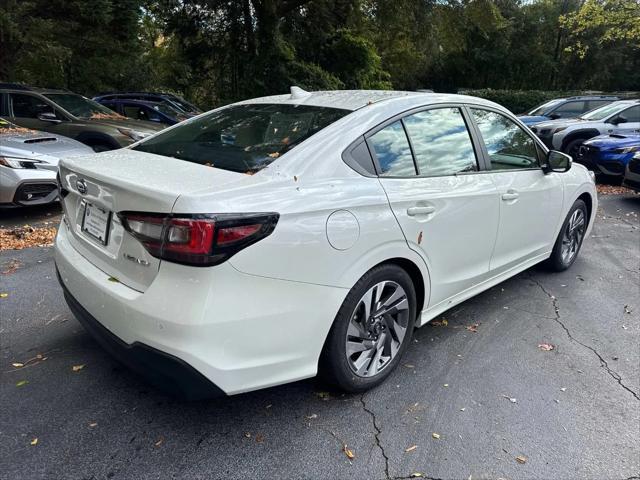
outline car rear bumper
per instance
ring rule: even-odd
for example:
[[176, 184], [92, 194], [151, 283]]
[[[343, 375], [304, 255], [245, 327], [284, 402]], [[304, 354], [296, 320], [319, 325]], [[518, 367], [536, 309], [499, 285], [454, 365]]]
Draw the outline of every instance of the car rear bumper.
[[[195, 398], [201, 392], [232, 394], [263, 388], [315, 376], [319, 357], [327, 334], [348, 289], [273, 279], [241, 273], [227, 262], [216, 267], [198, 268], [163, 261], [153, 282], [143, 294], [119, 282], [96, 267], [78, 252], [69, 241], [67, 228], [63, 221], [56, 237], [55, 262], [70, 306], [92, 333], [113, 347], [105, 347], [127, 363], [139, 364], [135, 369], [160, 380], [160, 386], [183, 387], [188, 398]], [[205, 378], [214, 386], [186, 387], [175, 381], [175, 361]], [[170, 366], [160, 372], [147, 368], [158, 352], [168, 357]], [[188, 375], [191, 380], [200, 378], [193, 373]]]
[[64, 284], [58, 271], [56, 272], [64, 293], [65, 300], [74, 315], [83, 326], [107, 352], [131, 369], [140, 374], [150, 383], [159, 389], [187, 400], [194, 400], [224, 396], [224, 392], [187, 363], [176, 357], [139, 342], [128, 344], [112, 333], [95, 318], [73, 297]]

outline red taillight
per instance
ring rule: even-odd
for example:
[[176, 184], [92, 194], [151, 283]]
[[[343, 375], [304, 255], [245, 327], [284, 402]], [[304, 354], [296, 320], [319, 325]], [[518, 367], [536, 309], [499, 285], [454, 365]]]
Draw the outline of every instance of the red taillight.
[[123, 212], [119, 215], [126, 230], [139, 240], [152, 256], [179, 263], [202, 266], [209, 266], [222, 263], [239, 251], [267, 236], [273, 231], [278, 220], [278, 214], [273, 213], [263, 214], [180, 215], [167, 215], [130, 212]]

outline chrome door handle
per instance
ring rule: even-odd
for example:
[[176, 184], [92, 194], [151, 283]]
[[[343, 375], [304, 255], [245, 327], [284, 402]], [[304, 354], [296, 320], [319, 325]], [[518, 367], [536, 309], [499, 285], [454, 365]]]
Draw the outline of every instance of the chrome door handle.
[[409, 207], [407, 210], [407, 215], [411, 216], [422, 215], [426, 215], [434, 213], [436, 209], [432, 206], [417, 206], [413, 207]]
[[502, 194], [502, 200], [506, 201], [515, 200], [519, 198], [519, 194], [518, 193], [513, 191], [509, 191], [509, 192]]

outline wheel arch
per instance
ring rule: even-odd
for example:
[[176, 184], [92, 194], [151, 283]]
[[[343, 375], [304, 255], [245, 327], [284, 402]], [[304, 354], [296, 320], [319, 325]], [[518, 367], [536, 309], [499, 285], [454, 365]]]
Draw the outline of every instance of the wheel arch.
[[86, 145], [91, 146], [98, 144], [104, 144], [109, 146], [114, 149], [120, 148], [120, 145], [110, 136], [106, 134], [99, 132], [81, 132], [75, 139]]
[[587, 140], [596, 136], [600, 135], [600, 131], [596, 129], [581, 129], [570, 133], [564, 138], [562, 142], [561, 149], [564, 152], [568, 145], [574, 140], [579, 139]]

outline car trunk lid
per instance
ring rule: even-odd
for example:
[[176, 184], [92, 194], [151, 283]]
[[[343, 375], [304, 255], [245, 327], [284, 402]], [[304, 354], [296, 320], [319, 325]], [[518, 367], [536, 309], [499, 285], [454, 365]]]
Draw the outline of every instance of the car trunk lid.
[[62, 202], [65, 213], [65, 222], [71, 234], [70, 241], [79, 253], [110, 277], [111, 281], [118, 281], [142, 293], [152, 282], [160, 268], [160, 260], [150, 255], [139, 241], [125, 230], [117, 213], [130, 211], [172, 214], [174, 204], [180, 195], [209, 190], [217, 190], [244, 179], [245, 175], [225, 171], [181, 161], [173, 158], [123, 149], [91, 156], [66, 159], [60, 163], [60, 181], [63, 192]]

